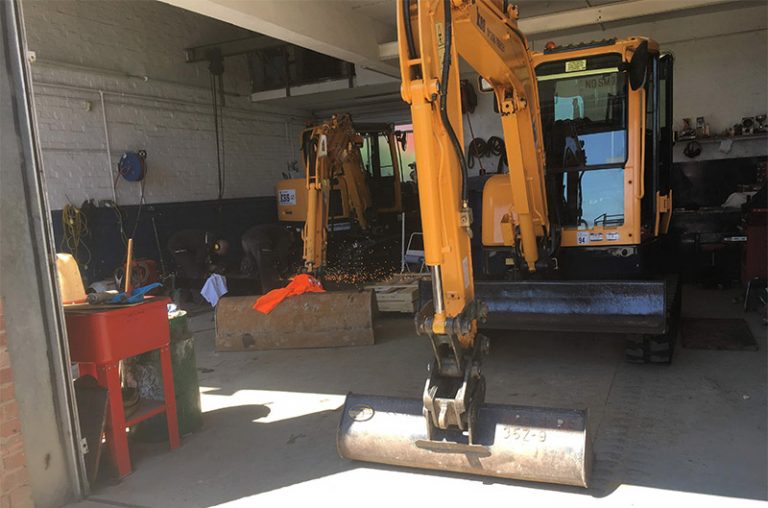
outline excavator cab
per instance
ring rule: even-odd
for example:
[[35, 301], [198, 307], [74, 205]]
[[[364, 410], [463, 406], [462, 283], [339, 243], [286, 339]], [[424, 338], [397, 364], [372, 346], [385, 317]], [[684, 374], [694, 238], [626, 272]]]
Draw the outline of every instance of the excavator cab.
[[[368, 248], [375, 249], [376, 240], [393, 227], [397, 215], [403, 210], [398, 146], [394, 129], [390, 124], [354, 124], [349, 114], [342, 114], [308, 128], [302, 132], [301, 147], [304, 178], [287, 178], [275, 185], [279, 221], [301, 227], [304, 244], [304, 263], [307, 271], [314, 272], [325, 269], [327, 262], [328, 244], [332, 237], [337, 236], [358, 251], [362, 241]], [[337, 241], [343, 252], [334, 252], [334, 257], [348, 261], [353, 253]]]
[[[556, 259], [552, 266], [555, 279], [608, 279], [646, 276], [654, 271], [653, 256], [646, 255], [667, 232], [671, 215], [670, 175], [672, 164], [672, 56], [661, 54], [655, 41], [639, 38], [610, 39], [562, 48], [554, 47], [532, 55], [539, 95], [550, 233], [549, 250], [540, 254]], [[509, 179], [499, 175], [490, 178], [485, 185], [482, 217], [483, 271], [485, 276], [515, 278], [521, 274], [520, 257], [512, 236], [501, 231], [506, 224], [497, 217], [514, 211]], [[644, 48], [642, 58], [632, 59], [639, 47]], [[632, 72], [638, 75], [633, 87]]]
[[539, 237], [539, 254], [545, 269], [533, 274], [526, 267], [518, 239], [510, 229], [515, 210], [510, 180], [503, 175], [492, 176], [484, 186], [482, 218], [482, 280], [475, 285], [478, 297], [490, 307], [486, 328], [627, 333], [627, 360], [643, 363], [666, 363], [671, 360], [679, 295], [676, 279], [665, 276], [666, 235], [671, 217], [672, 201], [670, 178], [672, 163], [672, 56], [662, 54], [657, 43], [647, 38], [632, 37], [550, 48], [531, 54], [538, 88], [541, 123], [541, 148], [545, 155], [544, 177], [547, 196], [549, 231]]
[[394, 213], [399, 213], [403, 211], [402, 199], [401, 174], [399, 163], [400, 155], [397, 138], [397, 133], [390, 124], [367, 123], [356, 123], [355, 127], [363, 139], [361, 154], [374, 207], [379, 214]]
[[[399, 159], [396, 145], [395, 132], [389, 124], [356, 124], [353, 127], [360, 137], [356, 144], [359, 151], [364, 172], [363, 178], [371, 192], [372, 208], [368, 213], [398, 213], [402, 211]], [[307, 217], [306, 177], [300, 178], [285, 178], [276, 184], [276, 195], [279, 221], [289, 223], [304, 223]], [[340, 230], [354, 218], [348, 180], [340, 172], [332, 179], [329, 197], [329, 220]], [[317, 144], [312, 142], [312, 128], [303, 130], [302, 141], [302, 152], [304, 169], [313, 175], [317, 154]]]

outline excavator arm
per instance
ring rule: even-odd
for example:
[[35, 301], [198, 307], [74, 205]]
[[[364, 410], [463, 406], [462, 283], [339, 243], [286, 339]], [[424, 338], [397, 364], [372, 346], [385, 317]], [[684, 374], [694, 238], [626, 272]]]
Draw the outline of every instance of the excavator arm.
[[488, 349], [488, 340], [477, 333], [477, 325], [487, 313], [484, 305], [476, 299], [471, 256], [471, 210], [468, 204], [467, 169], [462, 146], [463, 139], [460, 101], [459, 54], [469, 63], [492, 88], [498, 102], [505, 139], [513, 200], [505, 220], [526, 271], [538, 271], [547, 258], [550, 223], [547, 212], [537, 88], [525, 37], [517, 30], [516, 9], [499, 0], [398, 0], [397, 18], [403, 99], [411, 106], [426, 264], [431, 268], [433, 298], [415, 315], [417, 331], [429, 337], [434, 355], [421, 400], [348, 394], [343, 412], [337, 440], [340, 455], [352, 459], [519, 479], [587, 486], [591, 456], [586, 411], [484, 404], [485, 382], [481, 369], [481, 357]]
[[477, 340], [477, 320], [484, 317], [483, 304], [475, 300], [470, 241], [472, 216], [467, 197], [467, 169], [463, 150], [459, 79], [459, 54], [465, 59], [493, 89], [500, 109], [513, 190], [513, 208], [506, 219], [510, 235], [515, 237], [528, 270], [535, 271], [539, 265], [542, 241], [549, 226], [543, 175], [543, 149], [538, 142], [541, 130], [536, 83], [525, 37], [517, 29], [517, 10], [512, 7], [502, 10], [504, 2], [457, 0], [404, 0], [398, 3], [398, 30], [403, 99], [411, 105], [425, 249], [425, 262], [431, 269], [433, 300], [417, 315], [417, 329], [431, 339], [436, 359], [424, 394], [425, 410], [435, 428], [472, 429], [473, 410], [483, 399], [484, 381], [480, 373], [480, 354], [485, 347], [485, 339]]
[[307, 195], [307, 217], [302, 234], [304, 245], [303, 255], [306, 269], [310, 273], [325, 265], [327, 246], [327, 235], [331, 189], [336, 185], [341, 188], [349, 207], [350, 218], [354, 219], [363, 231], [369, 229], [369, 221], [366, 212], [372, 206], [373, 202], [365, 177], [360, 147], [362, 140], [355, 129], [348, 114], [334, 116], [330, 120], [306, 130], [303, 137], [302, 149], [304, 160]]

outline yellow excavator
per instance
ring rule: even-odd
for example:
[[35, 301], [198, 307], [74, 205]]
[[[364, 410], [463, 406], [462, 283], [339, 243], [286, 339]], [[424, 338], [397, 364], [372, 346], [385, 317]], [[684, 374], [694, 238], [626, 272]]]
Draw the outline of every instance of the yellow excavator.
[[[302, 234], [304, 266], [307, 272], [314, 273], [326, 267], [328, 262], [328, 235], [362, 235], [371, 238], [385, 236], [403, 209], [398, 147], [395, 132], [389, 124], [354, 124], [349, 114], [342, 114], [303, 130], [302, 147], [304, 178], [284, 179], [277, 184], [278, 219], [282, 222], [303, 224]], [[348, 246], [348, 250], [360, 251], [364, 248], [359, 241]], [[342, 256], [340, 261], [350, 263], [349, 257]]]
[[[548, 44], [542, 53], [533, 52], [517, 25], [518, 9], [503, 0], [398, 0], [397, 16], [402, 95], [412, 112], [426, 263], [431, 271], [431, 296], [415, 317], [417, 332], [428, 337], [434, 354], [421, 399], [348, 394], [337, 435], [338, 452], [348, 459], [587, 487], [592, 456], [587, 410], [511, 406], [486, 403], [481, 361], [490, 344], [479, 328], [615, 331], [632, 334], [640, 361], [668, 360], [672, 342], [670, 316], [676, 284], [654, 279], [647, 258], [660, 249], [672, 213], [669, 174], [671, 162], [671, 59], [660, 54], [658, 44], [647, 38], [612, 39], [565, 47]], [[463, 143], [458, 56], [478, 72], [480, 89], [494, 94], [505, 141], [509, 173], [488, 178], [482, 194], [479, 274], [473, 262], [473, 220]]]
[[375, 299], [372, 290], [342, 289], [387, 273], [387, 267], [394, 271], [399, 261], [400, 229], [397, 216], [404, 210], [398, 148], [400, 143], [391, 125], [354, 123], [348, 114], [340, 114], [305, 129], [301, 139], [304, 173], [303, 178], [285, 178], [276, 185], [278, 220], [293, 230], [301, 228], [303, 244], [303, 270], [322, 278], [328, 292], [287, 299], [267, 316], [253, 310], [254, 296], [223, 298], [216, 308], [216, 350], [224, 351], [306, 347], [321, 347], [374, 344]]

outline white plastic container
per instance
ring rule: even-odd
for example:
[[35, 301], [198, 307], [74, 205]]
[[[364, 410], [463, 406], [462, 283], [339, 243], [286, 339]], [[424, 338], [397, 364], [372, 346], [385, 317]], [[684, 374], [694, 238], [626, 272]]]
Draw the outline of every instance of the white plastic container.
[[61, 302], [65, 305], [82, 303], [86, 302], [86, 295], [79, 269], [77, 262], [71, 254], [63, 253], [57, 253], [56, 265], [57, 269], [57, 277]]

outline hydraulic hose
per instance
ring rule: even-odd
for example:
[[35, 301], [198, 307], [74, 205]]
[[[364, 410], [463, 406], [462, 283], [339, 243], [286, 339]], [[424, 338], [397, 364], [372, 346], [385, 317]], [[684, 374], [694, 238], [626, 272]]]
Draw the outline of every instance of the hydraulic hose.
[[448, 134], [449, 138], [459, 160], [462, 175], [461, 199], [460, 208], [463, 208], [468, 201], [467, 193], [468, 189], [467, 179], [468, 171], [467, 164], [463, 152], [462, 147], [450, 122], [447, 110], [447, 96], [449, 80], [449, 74], [451, 62], [452, 30], [451, 0], [444, 0], [445, 22], [445, 42], [440, 89], [440, 117], [444, 128]]
[[410, 13], [410, 0], [403, 0], [403, 6], [404, 26], [406, 34], [406, 41], [408, 49], [408, 55], [409, 59], [414, 59], [416, 54], [414, 41], [413, 36]]

